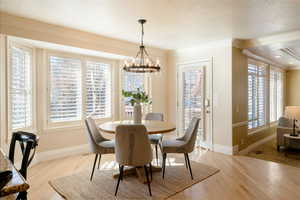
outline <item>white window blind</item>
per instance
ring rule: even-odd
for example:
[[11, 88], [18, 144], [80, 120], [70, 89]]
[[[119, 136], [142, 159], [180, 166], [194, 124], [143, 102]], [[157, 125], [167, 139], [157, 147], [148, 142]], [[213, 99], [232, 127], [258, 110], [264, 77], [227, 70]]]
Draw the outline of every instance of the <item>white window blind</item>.
[[281, 117], [283, 113], [283, 73], [272, 68], [270, 70], [270, 122], [273, 122], [279, 119], [279, 117]]
[[93, 114], [94, 117], [101, 118], [106, 118], [111, 117], [111, 104], [112, 106], [111, 99], [112, 101], [111, 94], [111, 66], [108, 64], [97, 62], [87, 61], [86, 68], [86, 116]]
[[11, 129], [19, 129], [28, 128], [32, 127], [32, 117], [33, 119], [32, 105], [32, 52], [26, 49], [13, 46], [10, 49], [10, 105]]
[[81, 62], [79, 59], [69, 58], [54, 56], [49, 56], [50, 70], [50, 104], [49, 117], [51, 122], [61, 122], [81, 120], [82, 104], [81, 74]]
[[266, 68], [264, 65], [256, 64], [249, 63], [248, 66], [248, 129], [251, 129], [266, 125], [266, 72]]

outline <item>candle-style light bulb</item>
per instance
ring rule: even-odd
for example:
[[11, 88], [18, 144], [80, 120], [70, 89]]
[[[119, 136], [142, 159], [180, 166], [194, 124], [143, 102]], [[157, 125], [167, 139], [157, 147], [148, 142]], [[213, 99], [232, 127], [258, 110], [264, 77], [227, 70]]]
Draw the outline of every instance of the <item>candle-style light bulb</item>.
[[160, 64], [159, 59], [157, 59], [156, 62], [156, 66], [159, 66]]

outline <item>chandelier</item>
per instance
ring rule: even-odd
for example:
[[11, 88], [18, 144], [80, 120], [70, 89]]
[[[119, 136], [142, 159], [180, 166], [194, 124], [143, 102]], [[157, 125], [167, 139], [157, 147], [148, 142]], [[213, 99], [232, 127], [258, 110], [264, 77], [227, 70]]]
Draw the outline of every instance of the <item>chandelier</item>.
[[159, 60], [156, 61], [156, 63], [153, 62], [146, 50], [143, 39], [144, 35], [144, 25], [146, 22], [146, 20], [144, 19], [139, 19], [138, 21], [141, 25], [142, 29], [141, 42], [138, 53], [137, 54], [135, 58], [129, 61], [125, 60], [124, 66], [123, 69], [128, 72], [143, 73], [149, 73], [158, 72], [160, 71], [160, 67]]

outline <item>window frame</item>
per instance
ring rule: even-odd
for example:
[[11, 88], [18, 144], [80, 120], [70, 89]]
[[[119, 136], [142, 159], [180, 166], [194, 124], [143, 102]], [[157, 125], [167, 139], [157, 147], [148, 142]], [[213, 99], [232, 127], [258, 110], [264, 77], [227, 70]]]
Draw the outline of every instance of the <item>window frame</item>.
[[[8, 140], [11, 138], [12, 134], [11, 135], [12, 132], [21, 131], [36, 132], [37, 127], [36, 112], [36, 88], [37, 90], [36, 83], [36, 48], [30, 45], [20, 43], [8, 38], [7, 39], [6, 57], [7, 59], [7, 110], [7, 116]], [[31, 126], [23, 128], [13, 129], [12, 126], [11, 121], [12, 123], [11, 116], [12, 118], [11, 111], [12, 106], [11, 97], [11, 72], [12, 74], [11, 65], [11, 50], [14, 46], [15, 47], [29, 52], [31, 56], [31, 90], [32, 94], [31, 95], [31, 99], [32, 121]]]
[[[248, 135], [250, 135], [256, 133], [258, 130], [265, 129], [267, 125], [268, 127], [269, 121], [269, 110], [268, 106], [269, 98], [269, 65], [262, 62], [257, 61], [253, 59], [248, 58], [247, 65], [247, 84], [248, 86], [247, 93], [249, 89], [249, 80], [248, 78], [249, 74], [248, 70], [249, 68], [249, 64], [255, 65], [257, 67], [265, 67], [264, 84], [265, 84], [264, 91], [264, 100], [265, 98], [264, 105], [264, 109], [265, 117], [264, 115], [265, 124], [260, 126], [259, 125], [255, 127], [251, 128], [249, 128], [249, 121], [250, 123], [249, 117], [247, 121], [248, 127]], [[249, 102], [248, 100], [247, 107], [249, 108]], [[248, 109], [247, 116], [248, 117], [249, 110]], [[260, 76], [256, 76], [257, 78]], [[249, 101], [249, 98], [247, 98], [248, 99]], [[249, 96], [249, 93], [248, 94]], [[257, 107], [258, 109], [258, 106]]]
[[[275, 98], [276, 100], [275, 110], [276, 120], [272, 121], [271, 120], [271, 104], [270, 102], [270, 109], [269, 116], [270, 114], [269, 120], [270, 118], [270, 124], [275, 124], [278, 120], [280, 116], [276, 116], [278, 115], [278, 81], [281, 81], [281, 97], [280, 95], [282, 105], [281, 110], [282, 115], [284, 112], [284, 71], [276, 67], [272, 66], [270, 66], [269, 74], [269, 97], [270, 101], [271, 102], [271, 98]], [[274, 80], [276, 85], [276, 92], [275, 96], [271, 97], [271, 75], [271, 71], [274, 71], [277, 75], [276, 74], [276, 79]], [[281, 79], [277, 78], [279, 77], [277, 73], [280, 73], [281, 75]]]
[[[128, 120], [128, 119], [125, 114], [124, 109], [124, 99], [122, 94], [124, 79], [124, 73], [123, 66], [120, 66], [119, 73], [119, 101], [120, 103], [119, 108], [119, 112], [120, 120]], [[147, 75], [147, 73], [140, 73], [145, 75], [144, 83], [145, 91], [149, 96], [151, 100], [152, 97], [152, 87], [151, 89], [152, 80], [151, 76]], [[149, 109], [152, 110], [153, 108], [153, 103]]]
[[[45, 61], [47, 69], [46, 70], [47, 75], [46, 86], [46, 107], [45, 115], [46, 123], [45, 127], [48, 129], [64, 128], [75, 127], [82, 127], [84, 124], [85, 115], [86, 111], [86, 94], [87, 96], [86, 87], [86, 82], [85, 84], [86, 76], [86, 67], [87, 61], [97, 62], [101, 62], [110, 65], [111, 83], [111, 97], [112, 101], [111, 106], [111, 116], [106, 118], [95, 118], [96, 122], [101, 122], [105, 121], [112, 120], [114, 113], [115, 108], [114, 91], [115, 86], [114, 82], [115, 64], [115, 60], [99, 57], [79, 54], [53, 50], [45, 49]], [[55, 122], [51, 122], [50, 117], [50, 101], [51, 103], [50, 94], [51, 81], [50, 66], [50, 60], [49, 60], [51, 56], [55, 56], [59, 57], [76, 59], [80, 60], [81, 64], [81, 92], [82, 96], [81, 97], [82, 101], [81, 112], [81, 119], [72, 121]]]

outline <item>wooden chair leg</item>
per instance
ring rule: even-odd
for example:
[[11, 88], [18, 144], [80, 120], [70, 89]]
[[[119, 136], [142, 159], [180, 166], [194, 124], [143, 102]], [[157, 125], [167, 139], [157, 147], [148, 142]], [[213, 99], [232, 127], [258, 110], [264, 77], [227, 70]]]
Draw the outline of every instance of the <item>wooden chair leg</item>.
[[100, 153], [99, 156], [98, 165], [97, 169], [101, 168], [100, 167], [101, 155]]
[[148, 166], [144, 165], [144, 168], [147, 180], [148, 188], [150, 196], [152, 196], [151, 189], [151, 187], [148, 173], [147, 167]]
[[92, 171], [90, 179], [91, 182], [93, 177], [93, 176], [96, 164], [98, 156], [98, 154], [95, 154], [95, 158]]
[[162, 176], [164, 180], [165, 170], [166, 160], [167, 154], [165, 153], [163, 153], [163, 175]]
[[187, 152], [186, 154], [185, 154], [187, 159], [189, 171], [190, 171], [191, 178], [193, 181], [193, 176], [191, 167], [189, 157]]
[[158, 160], [158, 148], [157, 147], [158, 145], [156, 143], [155, 148], [156, 154], [157, 166], [159, 165]]
[[120, 181], [123, 177], [123, 172], [124, 166], [121, 166], [120, 169], [120, 175], [119, 175], [117, 184], [115, 192], [115, 197], [117, 194], [118, 190]]

